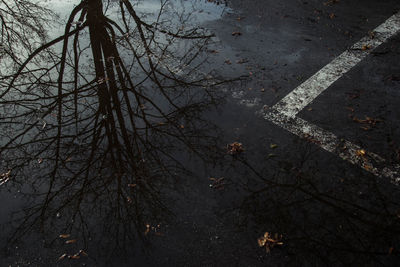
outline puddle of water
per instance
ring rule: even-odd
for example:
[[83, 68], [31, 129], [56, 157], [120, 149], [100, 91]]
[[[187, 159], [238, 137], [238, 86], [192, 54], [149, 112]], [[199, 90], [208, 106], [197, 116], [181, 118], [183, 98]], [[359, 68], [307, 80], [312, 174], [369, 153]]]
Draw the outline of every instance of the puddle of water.
[[[196, 25], [219, 19], [226, 13], [230, 11], [225, 2], [219, 1], [197, 0], [137, 0], [131, 2], [134, 7], [136, 12], [143, 17], [147, 17], [149, 21], [153, 21], [159, 14], [161, 9], [163, 10], [162, 15], [162, 19], [172, 20], [173, 23], [182, 23]], [[81, 2], [80, 0], [70, 0], [66, 1], [56, 0], [50, 0], [46, 2], [46, 6], [58, 14], [65, 20], [73, 8]], [[108, 11], [116, 17], [119, 9], [118, 1], [111, 1], [111, 4]]]

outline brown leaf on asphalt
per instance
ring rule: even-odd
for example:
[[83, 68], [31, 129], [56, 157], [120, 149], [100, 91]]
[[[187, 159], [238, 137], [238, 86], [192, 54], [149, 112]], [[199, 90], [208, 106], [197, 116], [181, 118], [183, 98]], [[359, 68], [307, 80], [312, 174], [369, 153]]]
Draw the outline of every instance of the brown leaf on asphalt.
[[276, 144], [270, 144], [270, 148], [273, 149], [277, 148], [279, 146]]
[[210, 177], [209, 180], [213, 182], [209, 185], [212, 188], [219, 190], [220, 190], [224, 189], [225, 183], [224, 179], [225, 179], [224, 177], [218, 178]]
[[80, 257], [80, 255], [77, 254], [69, 256], [70, 259], [79, 259]]
[[366, 163], [364, 163], [362, 167], [364, 169], [368, 171], [371, 171], [373, 167], [370, 165]]
[[265, 232], [264, 235], [257, 240], [260, 247], [264, 247], [265, 246], [267, 254], [268, 253], [269, 253], [273, 247], [274, 247], [277, 245], [282, 246], [283, 244], [282, 239], [282, 235], [280, 235], [277, 233], [272, 237], [269, 232]]
[[369, 31], [368, 34], [370, 38], [370, 39], [374, 39], [376, 34], [374, 31]]
[[238, 31], [234, 31], [233, 33], [232, 31], [232, 36], [238, 36], [242, 35], [242, 33]]
[[70, 234], [60, 234], [59, 237], [65, 239], [70, 237]]
[[365, 115], [365, 119], [359, 119], [356, 117], [352, 117], [353, 121], [361, 124], [367, 124], [368, 128], [368, 130], [373, 127], [376, 126], [377, 123], [383, 121], [378, 119], [377, 119], [366, 116]]
[[76, 243], [77, 241], [77, 239], [70, 239], [72, 240], [68, 240], [64, 243], [69, 244]]
[[80, 259], [81, 256], [88, 256], [88, 255], [85, 251], [81, 250], [78, 251], [80, 252], [73, 254], [75, 255], [69, 255], [65, 253], [61, 256], [58, 258], [58, 262], [59, 261], [65, 258], [72, 259]]
[[84, 256], [88, 256], [88, 255], [84, 250], [80, 250], [79, 253], [79, 254]]
[[147, 235], [150, 231], [150, 225], [148, 224], [146, 224], [146, 231], [145, 229], [144, 235]]
[[227, 153], [233, 155], [239, 154], [243, 152], [244, 150], [243, 146], [242, 144], [238, 142], [233, 142], [235, 143], [228, 144], [227, 147]]
[[362, 50], [364, 51], [367, 50], [371, 49], [373, 47], [370, 45], [363, 45], [361, 49]]
[[67, 257], [68, 255], [65, 253], [59, 257], [58, 260], [59, 261]]
[[359, 150], [357, 150], [356, 153], [357, 156], [361, 157], [365, 157], [366, 155], [366, 151], [363, 149]]

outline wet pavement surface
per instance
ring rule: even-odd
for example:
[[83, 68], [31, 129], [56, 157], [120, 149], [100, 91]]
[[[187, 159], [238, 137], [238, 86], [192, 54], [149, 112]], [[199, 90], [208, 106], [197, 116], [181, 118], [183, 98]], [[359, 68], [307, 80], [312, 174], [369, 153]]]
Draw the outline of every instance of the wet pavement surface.
[[[323, 149], [321, 142], [308, 135], [297, 136], [266, 119], [263, 115], [289, 93], [400, 10], [399, 1], [318, 1], [216, 0], [168, 1], [159, 14], [160, 1], [129, 1], [104, 3], [103, 11], [96, 13], [98, 1], [93, 0], [84, 5], [71, 22], [71, 32], [64, 56], [62, 39], [50, 49], [44, 49], [28, 65], [20, 65], [40, 44], [39, 40], [30, 47], [2, 41], [0, 81], [0, 134], [1, 266], [379, 266], [397, 266], [400, 261], [400, 201], [399, 184]], [[400, 165], [400, 114], [396, 104], [400, 98], [399, 35], [398, 32], [341, 77], [298, 113], [298, 117], [383, 158], [382, 167]], [[64, 33], [65, 20], [79, 1], [52, 1], [48, 5], [60, 18], [48, 13], [51, 39]], [[358, 150], [354, 156], [362, 162], [367, 157], [364, 150]], [[35, 31], [28, 31], [25, 38], [39, 39]], [[104, 13], [116, 23], [101, 19]]]

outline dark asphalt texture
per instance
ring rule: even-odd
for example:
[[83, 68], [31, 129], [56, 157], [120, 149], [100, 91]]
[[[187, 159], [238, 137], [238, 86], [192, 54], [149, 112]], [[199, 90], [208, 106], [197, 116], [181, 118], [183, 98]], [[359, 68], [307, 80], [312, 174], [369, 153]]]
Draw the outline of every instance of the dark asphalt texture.
[[[46, 244], [34, 236], [7, 252], [0, 266], [259, 266], [398, 266], [400, 261], [400, 187], [373, 175], [323, 150], [316, 144], [293, 135], [261, 117], [260, 112], [264, 105], [271, 106], [400, 9], [399, 0], [374, 1], [370, 0], [339, 1], [319, 0], [228, 0], [229, 9], [223, 18], [202, 25], [216, 34], [215, 48], [220, 53], [210, 54], [210, 68], [216, 68], [218, 77], [235, 78], [244, 75], [243, 79], [224, 85], [227, 99], [214, 110], [206, 113], [205, 118], [219, 127], [220, 149], [235, 141], [242, 143], [245, 151], [239, 155], [224, 155], [212, 163], [200, 163], [192, 154], [178, 155], [193, 173], [166, 185], [166, 195], [162, 200], [173, 214], [160, 227], [161, 236], [150, 233], [145, 242], [123, 248], [128, 252], [123, 256], [106, 256], [116, 248], [107, 248], [107, 243], [114, 238], [105, 231], [103, 243], [89, 243], [88, 259], [56, 261], [65, 249], [65, 244], [58, 243]], [[356, 144], [361, 145], [383, 157], [393, 164], [400, 164], [400, 110], [398, 106], [400, 99], [400, 36], [397, 35], [379, 48], [330, 87], [298, 115], [304, 119]], [[282, 235], [283, 245], [276, 245], [267, 252], [265, 247], [259, 247], [257, 240], [266, 232]], [[353, 119], [375, 118], [378, 122], [367, 130], [362, 129], [365, 125]], [[219, 189], [211, 187], [210, 177], [224, 177], [224, 186]], [[14, 195], [2, 193], [1, 198], [5, 202]], [[18, 202], [9, 205], [19, 206]]]

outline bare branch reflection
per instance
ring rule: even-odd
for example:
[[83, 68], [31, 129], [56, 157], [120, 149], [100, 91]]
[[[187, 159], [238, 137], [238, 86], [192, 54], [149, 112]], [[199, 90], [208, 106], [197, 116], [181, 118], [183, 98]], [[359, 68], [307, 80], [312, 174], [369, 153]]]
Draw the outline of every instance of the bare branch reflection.
[[[269, 163], [267, 168], [259, 167], [251, 160], [244, 157], [235, 159], [235, 165], [240, 162], [242, 166], [247, 166], [244, 170], [234, 169], [250, 178], [246, 181], [238, 184], [247, 195], [236, 208], [240, 215], [238, 223], [243, 227], [250, 226], [261, 236], [266, 232], [283, 234], [283, 248], [275, 248], [270, 252], [273, 259], [266, 257], [266, 261], [275, 259], [287, 265], [295, 265], [300, 262], [304, 265], [347, 265], [351, 263], [358, 265], [391, 265], [400, 254], [394, 249], [399, 246], [400, 221], [398, 216], [400, 208], [398, 188], [389, 182], [381, 180], [373, 176], [368, 176], [361, 172], [355, 174], [348, 170], [342, 170], [342, 174], [334, 175], [325, 166], [335, 169], [335, 162], [325, 164], [322, 170], [318, 164], [319, 150], [306, 142], [299, 144], [291, 144], [290, 152], [265, 158]], [[265, 254], [265, 249], [260, 249], [260, 254]]]
[[206, 30], [165, 20], [163, 13], [167, 1], [161, 1], [159, 13], [155, 22], [145, 22], [136, 12], [130, 1], [108, 2], [105, 8], [101, 0], [85, 0], [78, 4], [71, 13], [62, 35], [33, 50], [18, 67], [14, 74], [2, 77], [1, 106], [1, 170], [10, 170], [13, 179], [9, 182], [20, 189], [31, 202], [24, 211], [14, 213], [14, 222], [19, 224], [10, 241], [21, 241], [38, 229], [48, 237], [46, 242], [57, 242], [57, 234], [66, 233], [78, 235], [81, 248], [87, 248], [89, 239], [102, 244], [103, 235], [112, 236], [114, 243], [105, 245], [109, 254], [123, 253], [128, 242], [142, 239], [148, 222], [165, 222], [172, 214], [169, 210], [164, 192], [173, 188], [174, 180], [187, 171], [181, 163], [181, 154], [187, 151], [207, 161], [215, 149], [216, 132], [212, 125], [202, 118], [202, 112], [216, 105], [220, 99], [213, 89], [222, 82], [214, 78], [203, 66], [205, 58], [203, 54], [212, 37]]

